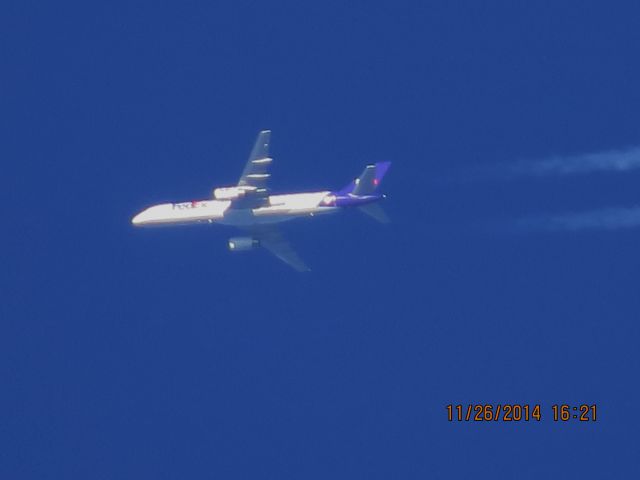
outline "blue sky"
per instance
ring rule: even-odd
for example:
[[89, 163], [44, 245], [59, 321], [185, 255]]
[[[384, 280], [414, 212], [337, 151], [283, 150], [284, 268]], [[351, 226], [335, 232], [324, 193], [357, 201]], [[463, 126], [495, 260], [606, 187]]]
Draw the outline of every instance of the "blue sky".
[[[635, 2], [360, 2], [147, 2], [105, 4], [16, 2], [1, 6], [0, 152], [3, 168], [0, 291], [0, 477], [5, 478], [564, 478], [602, 478], [640, 474], [636, 412], [640, 299], [638, 295], [640, 230], [633, 222], [611, 228], [536, 228], [551, 221], [638, 207], [640, 172], [595, 170], [543, 175], [485, 175], [518, 162], [568, 158], [640, 146], [639, 8]], [[285, 232], [314, 272], [300, 276], [260, 251], [232, 257], [224, 245], [236, 231], [222, 227], [137, 231], [128, 223], [132, 215], [151, 203], [208, 197], [213, 187], [236, 182], [258, 130], [272, 128], [273, 188], [279, 191], [340, 188], [370, 162], [393, 161], [384, 183], [392, 225], [385, 228], [355, 213], [289, 224]], [[541, 403], [543, 418], [539, 423], [451, 423], [446, 420], [447, 403]], [[552, 403], [598, 404], [596, 423], [555, 423], [551, 418]]]

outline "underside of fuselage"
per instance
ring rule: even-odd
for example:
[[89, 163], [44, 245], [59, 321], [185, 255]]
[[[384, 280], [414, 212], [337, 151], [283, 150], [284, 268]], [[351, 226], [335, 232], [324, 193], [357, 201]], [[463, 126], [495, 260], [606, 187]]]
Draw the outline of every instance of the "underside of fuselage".
[[223, 225], [242, 227], [248, 227], [256, 225], [264, 225], [280, 223], [299, 218], [337, 212], [340, 209], [333, 207], [319, 207], [310, 209], [291, 211], [293, 210], [285, 211], [281, 208], [268, 207], [259, 209], [228, 209], [220, 219], [216, 219], [211, 223], [217, 223]]

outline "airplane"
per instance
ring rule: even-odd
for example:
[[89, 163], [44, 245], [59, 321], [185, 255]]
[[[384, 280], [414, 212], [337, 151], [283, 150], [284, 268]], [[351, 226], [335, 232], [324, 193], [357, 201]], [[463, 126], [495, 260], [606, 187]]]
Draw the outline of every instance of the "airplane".
[[267, 187], [272, 159], [269, 155], [271, 130], [264, 130], [259, 133], [246, 165], [236, 186], [221, 187], [213, 189], [213, 196], [209, 199], [177, 203], [165, 203], [151, 206], [134, 216], [131, 221], [134, 226], [168, 226], [192, 224], [220, 224], [238, 227], [246, 232], [246, 236], [231, 237], [228, 241], [228, 249], [234, 252], [247, 251], [261, 246], [298, 272], [310, 270], [285, 239], [276, 224], [298, 218], [335, 213], [346, 208], [356, 208], [381, 223], [388, 223], [389, 219], [378, 203], [386, 196], [376, 192], [392, 162], [382, 162], [367, 166], [359, 177], [340, 190], [281, 194], [272, 194]]

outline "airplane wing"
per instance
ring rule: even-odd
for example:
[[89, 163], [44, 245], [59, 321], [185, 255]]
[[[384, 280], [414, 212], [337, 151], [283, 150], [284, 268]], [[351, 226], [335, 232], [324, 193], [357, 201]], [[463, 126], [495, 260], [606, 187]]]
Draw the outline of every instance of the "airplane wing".
[[259, 133], [246, 165], [238, 182], [238, 186], [247, 186], [254, 187], [259, 191], [266, 188], [267, 181], [270, 176], [268, 170], [272, 160], [269, 156], [269, 147], [271, 130], [264, 130]]
[[256, 238], [261, 246], [298, 272], [310, 271], [310, 269], [293, 249], [277, 228], [273, 226], [265, 226], [251, 229], [253, 237]]

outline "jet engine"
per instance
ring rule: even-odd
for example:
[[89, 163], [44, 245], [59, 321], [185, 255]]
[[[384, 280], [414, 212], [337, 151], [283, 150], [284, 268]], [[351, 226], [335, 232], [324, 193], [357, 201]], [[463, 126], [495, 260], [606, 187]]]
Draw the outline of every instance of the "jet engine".
[[216, 188], [213, 193], [216, 200], [234, 200], [238, 199], [242, 197], [246, 194], [247, 190], [246, 188], [236, 187], [223, 187], [221, 188]]
[[228, 240], [228, 247], [230, 251], [243, 251], [250, 250], [259, 245], [259, 241], [251, 237], [233, 237]]

